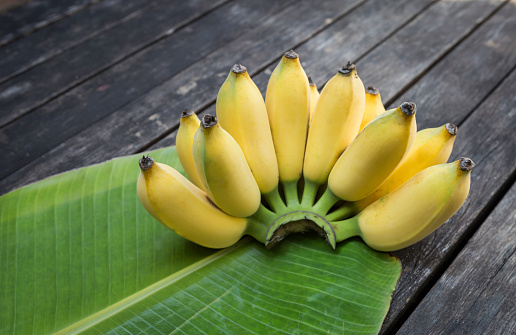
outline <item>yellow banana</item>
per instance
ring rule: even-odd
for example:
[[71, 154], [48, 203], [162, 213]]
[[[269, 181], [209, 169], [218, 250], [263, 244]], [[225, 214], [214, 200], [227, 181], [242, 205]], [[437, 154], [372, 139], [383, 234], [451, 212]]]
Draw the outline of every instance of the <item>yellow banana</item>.
[[397, 108], [385, 113], [370, 123], [357, 137], [337, 161], [329, 176], [327, 189], [314, 208], [318, 213], [325, 214], [340, 199], [348, 201], [356, 201], [364, 198], [372, 193], [391, 175], [412, 145], [416, 132], [416, 123], [415, 119], [416, 107], [414, 103], [405, 102]]
[[182, 166], [191, 182], [199, 188], [203, 189], [202, 183], [196, 173], [193, 161], [192, 150], [192, 146], [195, 134], [199, 127], [200, 121], [195, 113], [189, 110], [184, 110], [181, 115], [179, 129], [176, 138], [176, 147], [178, 156]]
[[266, 96], [266, 106], [269, 114], [272, 133], [279, 171], [279, 177], [284, 187], [287, 200], [290, 204], [298, 203], [297, 196], [297, 183], [302, 173], [310, 106], [310, 91], [307, 77], [302, 67], [297, 54], [291, 50], [285, 53], [271, 76]]
[[258, 186], [246, 161], [245, 156], [235, 140], [217, 123], [217, 119], [211, 115], [203, 115], [201, 125], [195, 136], [193, 146], [193, 158], [196, 171], [208, 194], [215, 204], [227, 214], [238, 217], [248, 217], [257, 211], [261, 203], [261, 194]]
[[375, 118], [384, 112], [385, 112], [385, 108], [381, 100], [381, 96], [378, 90], [374, 86], [369, 86], [365, 91], [365, 103], [364, 114], [361, 123], [359, 132], [360, 131]]
[[440, 127], [425, 129], [418, 132], [413, 145], [402, 162], [391, 175], [374, 193], [365, 198], [355, 202], [348, 202], [338, 210], [328, 215], [329, 219], [341, 217], [348, 217], [357, 214], [372, 203], [396, 189], [420, 171], [434, 165], [446, 163], [452, 151], [454, 142], [457, 132], [457, 127], [450, 122]]
[[313, 118], [313, 114], [314, 114], [317, 103], [320, 96], [319, 92], [316, 85], [312, 80], [311, 77], [308, 77], [310, 89], [310, 105], [309, 124], [310, 124]]
[[305, 180], [305, 189], [303, 199], [303, 203], [308, 206], [312, 205], [313, 200], [318, 187], [327, 181], [330, 172], [339, 157], [358, 134], [361, 120], [364, 112], [365, 96], [363, 83], [358, 76], [354, 65], [349, 62], [346, 66], [339, 70], [337, 74], [328, 81], [320, 95], [309, 131], [303, 168], [303, 173]]
[[[247, 68], [237, 63], [233, 67], [218, 93], [216, 104], [216, 111], [218, 120], [223, 129], [231, 135], [241, 148], [262, 194], [269, 200], [273, 198], [280, 199], [277, 190], [279, 179], [278, 166], [266, 108], [262, 95], [248, 74]], [[273, 191], [274, 195], [269, 196]]]
[[194, 185], [178, 172], [168, 165], [157, 163], [150, 157], [143, 157], [139, 163], [141, 171], [137, 184], [137, 190], [140, 200], [147, 211], [158, 221], [181, 236], [200, 245], [211, 248], [223, 248], [231, 246], [239, 240], [245, 232], [247, 220], [230, 216], [215, 207], [208, 199], [206, 194]]
[[332, 223], [337, 233], [337, 242], [358, 234], [371, 248], [381, 251], [395, 251], [411, 245], [426, 237], [450, 218], [462, 205], [465, 201], [469, 192], [470, 184], [470, 173], [474, 166], [470, 158], [463, 158], [452, 163], [433, 166], [421, 171], [396, 190], [370, 205], [358, 215], [350, 219]]

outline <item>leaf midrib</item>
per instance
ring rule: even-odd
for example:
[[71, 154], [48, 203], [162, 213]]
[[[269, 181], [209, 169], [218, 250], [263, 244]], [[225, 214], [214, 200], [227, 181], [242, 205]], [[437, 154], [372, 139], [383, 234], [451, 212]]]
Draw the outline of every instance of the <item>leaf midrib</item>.
[[251, 237], [245, 237], [236, 244], [230, 247], [221, 250], [157, 282], [131, 295], [108, 307], [69, 326], [57, 332], [56, 334], [65, 334], [82, 332], [121, 311], [131, 306], [174, 283], [206, 266], [220, 258], [237, 250], [251, 241]]

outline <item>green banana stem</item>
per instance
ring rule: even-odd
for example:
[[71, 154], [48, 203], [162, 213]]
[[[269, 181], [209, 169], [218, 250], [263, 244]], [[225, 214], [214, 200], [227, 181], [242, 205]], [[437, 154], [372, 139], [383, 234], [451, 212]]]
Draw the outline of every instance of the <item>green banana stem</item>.
[[349, 219], [344, 220], [330, 223], [334, 230], [337, 242], [340, 242], [352, 237], [356, 236], [360, 236], [360, 231], [358, 223], [358, 215]]
[[274, 212], [279, 212], [287, 208], [281, 197], [279, 193], [278, 187], [277, 186], [274, 190], [268, 193], [263, 195], [269, 205]]
[[265, 240], [270, 225], [276, 218], [275, 214], [269, 210], [261, 204], [257, 212], [254, 213], [251, 217], [247, 218], [247, 226], [245, 232], [245, 234], [252, 236], [257, 240], [265, 244]]
[[298, 192], [297, 187], [297, 180], [293, 181], [287, 182], [283, 182], [284, 190], [287, 203], [287, 206], [290, 207], [298, 206], [299, 204]]
[[326, 217], [329, 221], [333, 221], [347, 219], [357, 214], [355, 209], [354, 208], [351, 204], [352, 203], [347, 203], [345, 204], [334, 211], [326, 215]]
[[340, 200], [338, 197], [333, 194], [329, 188], [327, 188], [318, 202], [314, 205], [313, 210], [317, 213], [322, 215], [326, 215], [331, 208]]
[[312, 207], [319, 187], [319, 185], [314, 183], [311, 181], [305, 178], [305, 184], [303, 192], [302, 200], [301, 205], [304, 207]]

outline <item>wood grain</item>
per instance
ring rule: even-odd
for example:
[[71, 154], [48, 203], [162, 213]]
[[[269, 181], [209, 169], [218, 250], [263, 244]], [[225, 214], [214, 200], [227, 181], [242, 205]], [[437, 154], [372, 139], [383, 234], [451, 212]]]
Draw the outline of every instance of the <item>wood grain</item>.
[[[95, 77], [41, 108], [0, 129], [0, 143], [10, 145], [0, 147], [0, 155], [5, 154], [7, 164], [1, 170], [6, 174], [38, 157], [81, 130], [137, 97], [181, 70], [237, 36], [242, 30], [253, 28], [252, 22], [260, 17], [265, 17], [281, 7], [278, 5], [268, 5], [262, 2], [247, 2], [239, 0], [221, 7], [166, 38], [165, 38]], [[66, 65], [60, 62], [61, 58], [68, 57], [66, 53], [24, 74], [24, 76], [35, 71], [43, 72], [34, 78], [39, 88], [33, 87], [23, 95], [17, 94], [16, 101], [22, 102], [24, 96], [37, 96], [38, 89], [45, 91], [45, 82], [40, 79], [48, 76], [47, 86], [59, 87], [63, 76], [69, 76], [71, 81], [78, 70], [74, 65], [81, 64], [85, 72], [93, 67], [98, 68], [111, 63], [113, 50], [122, 48], [115, 42], [122, 37], [129, 41], [131, 33], [140, 42], [146, 41], [145, 37], [154, 39], [154, 27], [160, 27], [160, 34], [169, 34], [189, 18], [197, 17], [204, 9], [188, 6], [211, 2], [204, 0], [200, 2], [179, 2], [185, 6], [180, 9], [171, 3], [166, 12], [163, 7], [155, 14], [159, 14], [163, 25], [155, 25], [156, 21], [144, 20], [152, 26], [145, 29], [137, 29], [144, 21], [133, 27], [131, 31], [121, 30], [123, 24], [105, 34], [90, 41], [73, 50], [74, 58], [68, 59]], [[27, 137], [38, 141], [16, 141], [19, 133], [24, 133]], [[227, 11], [235, 13], [235, 19], [226, 20]], [[216, 36], [205, 34], [210, 29]], [[90, 44], [100, 44], [98, 49]], [[63, 69], [55, 72], [57, 66]], [[48, 69], [53, 63], [53, 70]], [[81, 52], [75, 53], [80, 48]]]
[[[258, 64], [265, 62], [267, 64], [294, 42], [301, 42], [329, 24], [328, 17], [338, 17], [360, 2], [356, 0], [338, 1], [327, 2], [315, 13], [310, 12], [312, 2], [305, 2], [278, 12], [276, 7], [267, 6], [266, 12], [275, 14], [246, 35], [238, 29], [244, 25], [249, 28], [253, 27], [249, 18], [254, 15], [263, 16], [256, 8], [248, 8], [249, 13], [242, 11], [242, 2], [229, 3], [234, 7], [238, 18], [228, 23], [225, 6], [196, 22], [205, 25], [195, 30], [195, 22], [188, 31], [176, 33], [176, 43], [162, 43], [157, 47], [149, 48], [144, 52], [96, 77], [84, 87], [78, 88], [71, 94], [55, 101], [53, 109], [40, 113], [38, 119], [30, 118], [30, 126], [21, 119], [9, 127], [0, 129], [0, 143], [12, 143], [0, 149], [0, 155], [5, 153], [7, 158], [1, 172], [4, 176], [35, 159], [39, 160], [49, 156], [41, 154], [59, 147], [73, 150], [73, 155], [59, 154], [62, 158], [69, 157], [71, 165], [80, 166], [83, 159], [90, 163], [102, 161], [107, 157], [129, 153], [178, 122], [179, 113], [187, 106], [196, 109], [207, 101], [211, 102], [231, 66], [241, 59], [256, 59]], [[213, 52], [216, 37], [205, 33], [209, 30], [214, 31], [213, 25], [218, 26], [218, 31], [239, 38]], [[144, 88], [150, 88], [149, 77], [153, 76], [154, 83], [184, 68], [184, 70], [173, 76], [141, 98], [129, 103]], [[60, 145], [65, 139], [74, 135], [88, 123], [94, 121], [91, 114], [104, 115], [124, 105], [127, 105], [111, 114], [71, 139], [67, 144]], [[39, 141], [14, 142], [20, 132], [31, 135], [31, 128], [33, 137]], [[191, 50], [191, 40], [197, 36], [198, 49]], [[185, 69], [187, 65], [209, 53], [202, 61]], [[48, 164], [58, 163], [53, 158], [43, 166], [57, 172]], [[87, 96], [87, 102], [80, 100], [83, 94]], [[284, 17], [292, 17], [292, 21], [285, 21]], [[176, 110], [177, 114], [171, 116], [171, 110]], [[107, 85], [110, 89], [98, 90]], [[259, 45], [256, 40], [263, 40]], [[264, 46], [268, 47], [264, 53]]]
[[20, 7], [14, 8], [9, 11], [0, 14], [0, 46], [9, 43], [15, 39], [48, 25], [61, 19], [66, 16], [77, 12], [83, 9], [90, 4], [100, 0], [62, 0], [58, 1], [46, 0], [34, 0]]
[[[130, 55], [169, 35], [180, 27], [198, 17], [224, 0], [220, 0], [215, 2], [204, 0], [197, 2], [176, 1], [158, 2], [138, 15], [68, 51], [0, 85], [0, 103], [8, 112], [0, 116], [0, 126], [33, 111], [16, 123], [26, 128], [31, 128], [25, 124], [33, 121], [41, 123], [41, 114], [45, 114], [45, 119], [48, 125], [56, 124], [48, 111], [57, 106], [70, 111], [74, 105], [66, 102], [53, 103], [43, 108], [36, 109], [78, 84], [115, 64]], [[79, 93], [75, 90], [67, 94], [77, 103], [87, 103], [84, 91]], [[146, 59], [140, 59], [147, 62], [138, 66], [142, 69], [150, 66], [154, 63]], [[112, 85], [108, 79], [98, 86]], [[145, 50], [155, 50], [158, 46], [154, 46]], [[8, 127], [7, 133], [11, 127], [17, 128], [16, 124]], [[174, 42], [169, 40], [160, 43]], [[153, 60], [158, 63], [158, 58]]]
[[73, 15], [65, 17], [51, 25], [45, 27], [0, 48], [0, 84], [11, 78], [68, 50], [75, 47], [101, 33], [112, 28], [136, 15], [153, 1], [147, 0], [112, 0], [110, 1], [96, 3]]

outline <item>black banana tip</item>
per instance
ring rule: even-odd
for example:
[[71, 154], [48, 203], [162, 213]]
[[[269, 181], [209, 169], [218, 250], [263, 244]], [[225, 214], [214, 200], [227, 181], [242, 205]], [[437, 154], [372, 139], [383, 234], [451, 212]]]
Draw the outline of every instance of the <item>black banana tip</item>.
[[204, 129], [210, 128], [216, 125], [218, 122], [216, 117], [212, 115], [208, 114], [205, 114], [201, 119], [201, 124]]
[[469, 158], [462, 157], [459, 164], [462, 171], [471, 171], [475, 167], [475, 163]]
[[308, 76], [309, 85], [312, 86], [316, 86], [316, 85], [313, 81], [311, 77], [312, 76]]
[[372, 86], [368, 86], [366, 90], [364, 91], [369, 94], [375, 95], [379, 94], [379, 93], [378, 89]]
[[339, 70], [338, 72], [345, 75], [349, 75], [352, 71], [356, 69], [356, 66], [352, 63], [349, 60], [348, 63], [340, 69]]
[[194, 114], [194, 111], [188, 109], [184, 109], [186, 110], [183, 110], [181, 114], [181, 118], [185, 118], [190, 116]]
[[290, 50], [284, 53], [284, 57], [285, 57], [289, 59], [295, 59], [299, 57], [297, 53], [296, 53], [292, 50]]
[[235, 64], [232, 68], [232, 70], [231, 71], [236, 74], [241, 74], [247, 72], [247, 68], [244, 66], [240, 64]]
[[141, 170], [144, 171], [148, 170], [154, 163], [154, 161], [152, 157], [144, 155], [139, 161], [139, 165]]
[[416, 104], [412, 102], [405, 102], [400, 105], [401, 112], [402, 111], [405, 115], [410, 116], [411, 116], [415, 114], [417, 109]]
[[445, 126], [447, 131], [448, 131], [450, 135], [454, 136], [456, 135], [458, 130], [457, 126], [451, 123], [447, 123]]

